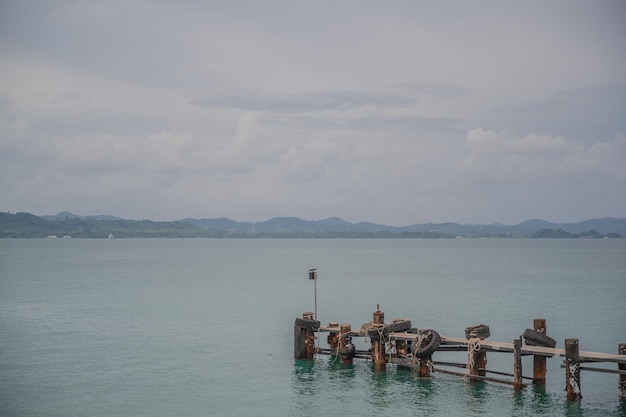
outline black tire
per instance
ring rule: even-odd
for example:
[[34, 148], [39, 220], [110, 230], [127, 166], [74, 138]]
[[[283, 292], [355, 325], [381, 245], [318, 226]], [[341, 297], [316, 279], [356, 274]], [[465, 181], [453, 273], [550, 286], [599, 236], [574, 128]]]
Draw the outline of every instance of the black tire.
[[407, 319], [405, 320], [401, 320], [393, 322], [388, 325], [388, 332], [392, 333], [399, 332], [404, 332], [410, 329], [411, 327], [411, 321]]
[[536, 346], [555, 348], [557, 342], [552, 338], [538, 331], [530, 329], [526, 329], [523, 334], [523, 336], [527, 345]]
[[422, 344], [418, 350], [415, 343], [411, 343], [411, 351], [416, 357], [421, 358], [425, 358], [431, 356], [438, 348], [441, 343], [441, 338], [438, 332], [434, 330], [426, 329], [428, 330], [420, 330], [419, 333], [422, 334], [426, 334], [430, 333], [429, 337], [425, 340], [427, 341], [426, 345]]
[[479, 324], [479, 325], [467, 327], [465, 330], [465, 335], [467, 339], [478, 338], [482, 340], [488, 338], [490, 335], [490, 331], [489, 326], [483, 324]]
[[370, 339], [378, 339], [382, 337], [383, 340], [387, 340], [389, 333], [402, 332], [407, 331], [411, 329], [411, 323], [408, 319], [406, 320], [402, 320], [386, 324], [380, 327], [373, 327], [367, 328], [367, 334]]
[[320, 328], [320, 321], [314, 320], [307, 320], [300, 318], [296, 318], [295, 323], [295, 325], [301, 327], [299, 328], [311, 329], [316, 330]]

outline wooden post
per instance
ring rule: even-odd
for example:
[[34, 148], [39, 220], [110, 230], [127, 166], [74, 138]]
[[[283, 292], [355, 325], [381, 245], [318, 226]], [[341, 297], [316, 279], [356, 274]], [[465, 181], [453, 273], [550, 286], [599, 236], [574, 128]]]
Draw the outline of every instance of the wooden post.
[[346, 346], [348, 341], [351, 346], [352, 344], [352, 338], [345, 336], [352, 331], [352, 326], [348, 324], [341, 324], [341, 336], [339, 339], [339, 352], [341, 356], [341, 363], [345, 365], [352, 365], [352, 358], [354, 358], [354, 352], [351, 354], [345, 354], [347, 353], [342, 354], [342, 352], [347, 352], [348, 350]]
[[521, 351], [522, 341], [521, 337], [513, 341], [514, 355], [514, 370], [513, 374], [514, 384], [514, 390], [518, 391], [522, 390], [523, 386], [522, 381], [522, 360]]
[[331, 350], [335, 351], [338, 349], [339, 345], [339, 340], [340, 334], [336, 332], [330, 332], [327, 337], [327, 342]]
[[294, 357], [297, 359], [313, 359], [315, 352], [315, 336], [313, 330], [315, 329], [319, 329], [320, 325], [319, 321], [313, 319], [313, 313], [305, 312], [302, 319], [300, 318], [296, 318], [294, 326]]
[[[374, 335], [372, 331], [370, 337], [374, 365], [375, 369], [380, 370], [386, 370], [385, 346], [385, 342], [383, 338], [381, 333]], [[373, 324], [374, 328], [384, 328], [384, 312], [379, 310], [379, 305], [377, 305], [377, 310], [373, 314]]]
[[[626, 375], [619, 375], [619, 395], [622, 399], [626, 399]], [[620, 343], [618, 347], [617, 352], [621, 355], [626, 355], [626, 343]], [[617, 365], [617, 366], [620, 371], [626, 371], [626, 364], [621, 363]]]
[[[533, 355], [533, 384], [545, 384], [546, 380], [547, 367], [546, 366], [546, 357], [539, 355]], [[535, 318], [533, 324], [533, 329], [545, 335], [547, 335], [546, 320], [541, 318]]]
[[297, 320], [294, 326], [294, 359], [304, 359], [306, 355], [305, 348], [305, 334], [304, 330], [299, 325]]
[[477, 354], [476, 362], [477, 374], [482, 377], [486, 376], [486, 368], [487, 364], [486, 351], [487, 350], [481, 349]]
[[432, 356], [427, 356], [427, 357], [419, 359], [419, 377], [422, 378], [432, 378], [433, 374], [433, 369]]
[[472, 381], [479, 381], [486, 376], [486, 363], [487, 365], [486, 351], [479, 346], [473, 343], [480, 343], [480, 340], [476, 339], [469, 339], [473, 342], [468, 343], [468, 351], [469, 373], [469, 379]]
[[384, 325], [384, 312], [383, 312], [379, 310], [379, 306], [377, 303], [377, 309], [373, 314], [373, 324], [376, 325]]
[[580, 382], [580, 365], [578, 361], [579, 353], [579, 343], [578, 339], [573, 338], [565, 339], [565, 354], [566, 384], [567, 399], [571, 401], [579, 400], [582, 396]]
[[330, 348], [331, 349], [335, 351], [338, 349], [339, 343], [340, 331], [338, 323], [334, 322], [330, 322], [332, 323], [329, 323], [329, 328], [333, 328], [331, 329], [327, 337], [327, 342]]

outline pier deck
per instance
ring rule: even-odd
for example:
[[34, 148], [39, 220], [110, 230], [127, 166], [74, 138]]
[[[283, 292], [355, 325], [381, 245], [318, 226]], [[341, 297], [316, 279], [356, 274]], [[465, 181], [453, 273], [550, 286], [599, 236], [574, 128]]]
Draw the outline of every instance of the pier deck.
[[[626, 355], [611, 354], [598, 352], [584, 351], [579, 351], [578, 356], [578, 362], [608, 362], [622, 364], [626, 364]], [[566, 357], [565, 349], [554, 348], [526, 345], [522, 345], [521, 352], [522, 355], [536, 355], [550, 357], [555, 356]], [[513, 353], [514, 349], [513, 343], [496, 341], [486, 339], [480, 341], [480, 346], [489, 351], [506, 352]], [[460, 338], [441, 336], [442, 341], [442, 345], [456, 345], [467, 346], [469, 340], [464, 338]], [[400, 334], [394, 333], [389, 335], [399, 338], [405, 338], [407, 334]]]
[[[520, 390], [527, 386], [522, 379], [532, 380], [533, 384], [545, 384], [547, 367], [546, 360], [553, 357], [565, 358], [561, 367], [565, 369], [567, 399], [576, 400], [582, 397], [580, 386], [580, 370], [618, 374], [618, 389], [620, 397], [626, 398], [626, 343], [619, 344], [617, 354], [579, 350], [579, 339], [565, 339], [563, 348], [549, 347], [556, 345], [556, 341], [546, 335], [546, 319], [534, 319], [533, 329], [526, 329], [523, 336], [510, 342], [489, 340], [489, 326], [481, 325], [468, 327], [464, 338], [443, 336], [431, 329], [419, 329], [412, 327], [410, 319], [395, 319], [390, 323], [384, 323], [384, 313], [377, 307], [372, 321], [353, 331], [350, 324], [339, 324], [335, 321], [323, 326], [311, 312], [304, 313], [302, 319], [297, 318], [294, 327], [294, 356], [299, 359], [312, 359], [316, 354], [335, 356], [344, 364], [351, 364], [354, 358], [371, 360], [376, 369], [384, 371], [386, 363], [413, 368], [420, 377], [431, 378], [434, 372], [441, 372], [464, 377], [471, 381], [492, 381], [513, 385], [515, 390]], [[513, 353], [513, 372], [487, 369], [486, 352]], [[456, 352], [467, 352], [467, 363], [434, 361], [432, 356], [439, 352]], [[522, 356], [533, 356], [533, 377], [522, 375]], [[353, 337], [370, 339], [371, 348], [367, 350], [357, 350], [352, 342]], [[584, 363], [612, 363], [618, 365], [616, 369], [583, 366]], [[318, 346], [323, 332], [327, 334], [328, 348]], [[512, 380], [488, 377], [487, 373], [511, 377]], [[445, 369], [440, 367], [465, 368], [464, 372]]]

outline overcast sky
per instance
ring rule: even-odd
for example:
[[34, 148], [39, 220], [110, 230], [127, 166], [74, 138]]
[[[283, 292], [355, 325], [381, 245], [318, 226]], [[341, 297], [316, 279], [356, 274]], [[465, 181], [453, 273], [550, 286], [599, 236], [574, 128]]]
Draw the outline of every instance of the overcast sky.
[[533, 217], [564, 223], [602, 217], [626, 217], [626, 1], [504, 1], [48, 1], [0, 0], [0, 210], [45, 215], [67, 210], [82, 215], [109, 214], [131, 219], [173, 220], [188, 217], [227, 217], [241, 221], [260, 221], [283, 215], [317, 221], [335, 215], [351, 222], [368, 221], [393, 225], [438, 222], [514, 224]]

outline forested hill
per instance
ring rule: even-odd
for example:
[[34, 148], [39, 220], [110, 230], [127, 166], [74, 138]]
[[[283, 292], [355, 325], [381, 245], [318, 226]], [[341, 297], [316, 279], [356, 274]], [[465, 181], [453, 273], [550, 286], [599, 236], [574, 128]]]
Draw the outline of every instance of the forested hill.
[[552, 223], [542, 220], [530, 220], [514, 225], [490, 224], [426, 223], [400, 227], [365, 222], [351, 223], [339, 218], [331, 218], [315, 221], [304, 220], [296, 217], [280, 217], [261, 222], [240, 222], [225, 218], [203, 219], [187, 219], [172, 221], [130, 220], [107, 215], [93, 216], [80, 216], [66, 211], [56, 215], [39, 217], [28, 213], [5, 213], [0, 213], [0, 238], [35, 238], [50, 237], [95, 238], [136, 238], [231, 237], [275, 237], [279, 238], [298, 237], [371, 238], [442, 238], [465, 237], [492, 237], [583, 238], [618, 238], [626, 235], [626, 219], [607, 218], [590, 220], [577, 223]]

